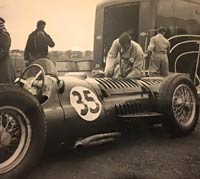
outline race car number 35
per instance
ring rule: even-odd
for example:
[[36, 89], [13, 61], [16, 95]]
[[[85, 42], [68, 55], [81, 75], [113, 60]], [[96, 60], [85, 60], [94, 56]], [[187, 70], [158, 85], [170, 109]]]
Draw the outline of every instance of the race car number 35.
[[89, 89], [84, 87], [78, 86], [73, 88], [72, 87], [70, 94], [70, 102], [73, 107], [81, 118], [87, 121], [92, 121], [96, 120], [99, 116], [101, 112], [101, 104], [96, 95]]

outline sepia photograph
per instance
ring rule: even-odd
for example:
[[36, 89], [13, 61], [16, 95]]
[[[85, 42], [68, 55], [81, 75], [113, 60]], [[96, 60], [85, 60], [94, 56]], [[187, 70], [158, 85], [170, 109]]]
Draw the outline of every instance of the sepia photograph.
[[0, 179], [7, 179], [200, 179], [200, 174], [200, 69], [200, 0], [194, 0], [62, 0], [0, 0]]

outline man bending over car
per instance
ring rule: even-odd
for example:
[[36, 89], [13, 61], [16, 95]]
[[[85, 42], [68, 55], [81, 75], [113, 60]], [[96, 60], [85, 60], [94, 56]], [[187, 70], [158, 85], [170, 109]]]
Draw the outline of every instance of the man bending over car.
[[120, 35], [120, 37], [114, 40], [110, 49], [106, 60], [106, 64], [104, 72], [106, 77], [121, 78], [139, 78], [142, 76], [142, 72], [144, 61], [144, 54], [142, 49], [140, 45], [131, 39], [131, 36], [126, 32], [125, 32]]

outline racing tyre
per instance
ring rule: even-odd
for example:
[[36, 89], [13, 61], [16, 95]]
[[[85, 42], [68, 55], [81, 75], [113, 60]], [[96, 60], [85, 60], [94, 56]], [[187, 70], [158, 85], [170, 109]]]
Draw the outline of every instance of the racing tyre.
[[194, 130], [198, 120], [199, 114], [199, 105], [197, 93], [196, 89], [193, 84], [191, 80], [182, 74], [173, 74], [169, 76], [168, 76], [166, 80], [161, 87], [159, 92], [158, 101], [158, 106], [159, 112], [163, 113], [164, 115], [163, 123], [163, 127], [170, 137], [177, 137], [190, 134]]
[[19, 87], [12, 85], [0, 85], [0, 179], [16, 179], [25, 178], [33, 167], [34, 167], [39, 160], [43, 152], [44, 147], [46, 139], [46, 123], [43, 112], [39, 103], [36, 98], [31, 95], [30, 93]]

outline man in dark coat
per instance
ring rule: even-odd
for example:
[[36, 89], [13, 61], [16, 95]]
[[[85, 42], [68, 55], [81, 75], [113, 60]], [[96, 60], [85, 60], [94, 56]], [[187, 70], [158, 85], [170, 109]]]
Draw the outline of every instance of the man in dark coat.
[[14, 71], [13, 71], [11, 59], [9, 53], [10, 48], [11, 44], [11, 39], [9, 34], [6, 29], [4, 25], [5, 21], [4, 19], [0, 17], [0, 83], [12, 83], [14, 79]]
[[31, 64], [33, 61], [39, 58], [47, 58], [48, 56], [48, 47], [54, 47], [55, 45], [55, 44], [50, 36], [44, 30], [46, 23], [45, 21], [41, 20], [40, 19], [37, 23], [37, 27], [36, 30], [31, 33], [28, 38], [26, 45], [24, 54], [24, 58], [27, 62], [25, 63], [29, 63], [27, 65]]

